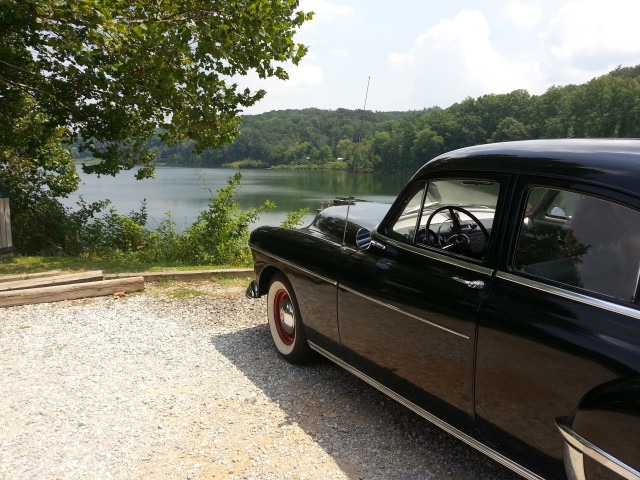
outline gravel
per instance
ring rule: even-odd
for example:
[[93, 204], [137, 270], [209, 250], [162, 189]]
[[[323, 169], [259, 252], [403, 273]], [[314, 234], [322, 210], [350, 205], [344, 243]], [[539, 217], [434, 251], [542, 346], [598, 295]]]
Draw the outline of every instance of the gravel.
[[174, 299], [158, 286], [149, 285], [144, 293], [121, 297], [105, 297], [1, 309], [0, 328], [0, 479], [480, 479], [514, 479], [518, 477], [326, 360], [303, 367], [290, 366], [278, 356], [271, 345], [263, 300], [246, 301], [240, 288], [225, 288], [209, 284], [190, 285], [202, 295], [191, 298]]

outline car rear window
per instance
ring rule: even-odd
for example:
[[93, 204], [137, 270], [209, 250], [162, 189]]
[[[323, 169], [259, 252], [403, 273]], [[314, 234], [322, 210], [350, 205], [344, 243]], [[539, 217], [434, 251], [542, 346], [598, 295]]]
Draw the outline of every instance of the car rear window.
[[522, 223], [514, 261], [515, 268], [522, 273], [584, 289], [625, 301], [635, 301], [640, 265], [640, 212], [625, 206], [606, 200], [570, 191], [537, 187], [531, 189], [529, 195], [535, 202], [527, 201], [527, 213]]

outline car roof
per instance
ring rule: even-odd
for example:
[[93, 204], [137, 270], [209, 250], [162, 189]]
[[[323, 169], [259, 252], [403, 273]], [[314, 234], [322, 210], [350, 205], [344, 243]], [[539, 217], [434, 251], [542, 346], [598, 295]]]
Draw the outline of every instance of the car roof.
[[434, 172], [441, 172], [462, 170], [469, 171], [499, 172], [561, 178], [569, 178], [611, 187], [636, 194], [640, 193], [640, 139], [567, 139], [563, 140], [533, 140], [487, 144], [464, 148], [441, 155], [426, 163], [415, 175], [414, 179], [430, 175]]

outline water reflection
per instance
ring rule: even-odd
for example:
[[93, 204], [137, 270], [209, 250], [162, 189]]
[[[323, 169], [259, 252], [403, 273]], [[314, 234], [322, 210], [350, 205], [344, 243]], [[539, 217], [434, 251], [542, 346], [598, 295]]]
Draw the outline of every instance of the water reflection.
[[[182, 230], [193, 222], [200, 211], [206, 208], [209, 199], [236, 171], [228, 169], [198, 169], [174, 167], [157, 167], [155, 179], [136, 181], [133, 172], [124, 172], [115, 177], [99, 177], [80, 173], [82, 181], [79, 191], [63, 201], [66, 205], [74, 206], [81, 195], [87, 202], [109, 198], [120, 213], [127, 213], [139, 209], [142, 200], [146, 199], [150, 219], [149, 225], [152, 229], [163, 220], [166, 212], [171, 212], [178, 230]], [[394, 175], [356, 174], [354, 188], [351, 173], [342, 171], [242, 170], [243, 176], [237, 199], [241, 208], [247, 209], [261, 205], [268, 199], [277, 203], [277, 209], [264, 215], [256, 225], [277, 225], [286, 218], [287, 213], [302, 208], [309, 208], [310, 212], [305, 221], [310, 222], [317, 209], [338, 196], [354, 195], [359, 198], [391, 204], [408, 179], [408, 176]]]

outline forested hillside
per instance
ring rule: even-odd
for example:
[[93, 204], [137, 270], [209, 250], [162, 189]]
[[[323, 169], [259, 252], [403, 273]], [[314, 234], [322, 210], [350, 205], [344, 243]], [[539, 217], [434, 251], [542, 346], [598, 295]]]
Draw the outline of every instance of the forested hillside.
[[576, 137], [640, 137], [640, 66], [617, 69], [604, 76], [598, 77], [585, 84], [551, 88], [541, 95], [533, 96], [524, 90], [516, 90], [511, 93], [470, 98], [444, 109], [435, 107], [420, 111], [402, 112], [377, 112], [340, 109], [333, 111], [314, 109], [277, 111], [244, 117], [239, 137], [232, 144], [196, 155], [190, 143], [169, 149], [158, 144], [158, 162], [175, 165], [212, 167], [230, 164], [247, 167], [328, 168], [350, 168], [357, 159], [357, 169], [373, 171], [412, 171], [436, 155], [456, 148], [483, 143], [522, 139]]

